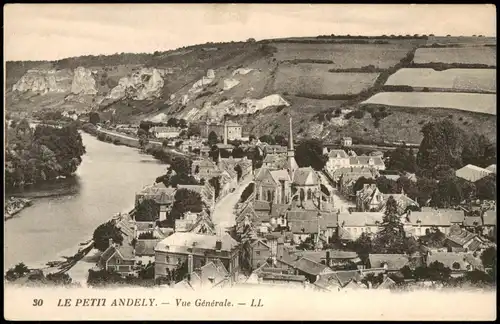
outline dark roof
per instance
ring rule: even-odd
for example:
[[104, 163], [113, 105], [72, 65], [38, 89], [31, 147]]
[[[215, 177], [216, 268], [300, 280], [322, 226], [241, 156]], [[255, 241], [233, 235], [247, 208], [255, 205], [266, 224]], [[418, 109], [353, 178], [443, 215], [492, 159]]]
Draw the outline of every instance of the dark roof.
[[407, 255], [401, 254], [369, 254], [369, 260], [371, 268], [383, 268], [386, 263], [389, 270], [399, 270], [405, 266], [409, 264], [409, 259]]
[[305, 273], [312, 275], [318, 275], [323, 273], [334, 272], [329, 267], [320, 263], [315, 262], [306, 258], [302, 257], [302, 258], [298, 260], [293, 263], [294, 268], [295, 268]]
[[158, 239], [144, 240], [140, 239], [136, 241], [135, 248], [135, 254], [138, 256], [153, 256], [156, 254], [155, 253], [154, 249], [156, 245], [160, 240]]
[[288, 227], [292, 233], [316, 233], [318, 229], [318, 222], [321, 230], [325, 230], [328, 228], [332, 228], [337, 227], [338, 221], [337, 214], [335, 213], [320, 212], [320, 217], [318, 221], [318, 212], [319, 211], [309, 210], [297, 210], [293, 211], [288, 211], [287, 214]]

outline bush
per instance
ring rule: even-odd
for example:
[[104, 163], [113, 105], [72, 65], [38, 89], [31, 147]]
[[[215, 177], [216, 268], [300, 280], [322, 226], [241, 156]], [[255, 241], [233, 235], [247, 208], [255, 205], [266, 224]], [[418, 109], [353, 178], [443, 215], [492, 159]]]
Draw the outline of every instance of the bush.
[[365, 110], [355, 110], [345, 115], [346, 120], [347, 119], [351, 119], [349, 118], [353, 117], [357, 119], [361, 119], [363, 118], [365, 114]]

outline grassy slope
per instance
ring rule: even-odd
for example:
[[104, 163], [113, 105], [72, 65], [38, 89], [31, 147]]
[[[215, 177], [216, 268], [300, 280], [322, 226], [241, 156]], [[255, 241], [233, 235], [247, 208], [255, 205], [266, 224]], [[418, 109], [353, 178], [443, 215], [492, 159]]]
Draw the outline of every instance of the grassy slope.
[[[174, 116], [181, 116], [195, 107], [200, 109], [206, 101], [217, 102], [225, 98], [239, 100], [245, 97], [260, 98], [273, 93], [281, 94], [292, 106], [285, 108], [272, 107], [251, 116], [240, 116], [231, 118], [242, 123], [245, 131], [256, 135], [271, 134], [286, 134], [288, 130], [288, 117], [293, 116], [295, 132], [306, 137], [310, 129], [316, 129], [322, 123], [327, 140], [335, 140], [345, 135], [368, 139], [403, 140], [417, 144], [421, 139], [420, 130], [423, 122], [450, 116], [464, 127], [482, 132], [496, 141], [496, 117], [441, 109], [415, 110], [400, 108], [390, 108], [391, 114], [380, 121], [380, 125], [375, 127], [374, 119], [367, 113], [363, 119], [350, 118], [345, 126], [340, 127], [325, 120], [324, 113], [332, 113], [338, 108], [360, 109], [358, 104], [370, 95], [370, 91], [363, 93], [359, 96], [350, 98], [319, 96], [314, 99], [295, 96], [284, 89], [280, 89], [276, 80], [280, 65], [290, 65], [279, 60], [308, 59], [310, 52], [321, 63], [327, 68], [345, 69], [350, 68], [360, 69], [371, 63], [380, 69], [380, 76], [371, 92], [380, 91], [388, 76], [394, 72], [390, 70], [407, 52], [433, 42], [424, 40], [390, 39], [388, 44], [353, 45], [349, 44], [316, 44], [285, 42], [207, 44], [192, 46], [172, 51], [150, 54], [119, 54], [108, 56], [89, 56], [65, 59], [55, 62], [7, 62], [7, 85], [9, 89], [29, 68], [75, 68], [79, 66], [90, 67], [99, 70], [98, 88], [103, 94], [116, 84], [118, 80], [140, 66], [150, 66], [160, 68], [174, 68], [174, 73], [166, 77], [161, 98], [150, 101], [135, 101], [123, 100], [100, 108], [104, 117], [110, 118], [112, 111], [116, 111], [115, 121], [132, 122], [161, 113]], [[177, 101], [170, 102], [169, 98], [173, 94], [179, 99], [198, 80], [205, 75], [208, 69], [216, 70], [216, 80], [210, 88], [215, 93], [191, 100], [185, 107]], [[234, 88], [219, 94], [225, 78], [232, 78], [231, 72], [240, 67], [259, 69], [259, 73], [236, 77], [241, 83]], [[23, 102], [19, 107], [26, 109], [38, 104], [39, 98], [33, 102]], [[274, 53], [267, 48], [262, 48], [263, 43], [276, 47], [279, 51]], [[205, 51], [203, 47], [217, 47], [218, 51]], [[385, 46], [392, 49], [387, 54], [379, 49]], [[365, 52], [370, 49], [376, 49], [373, 56]], [[59, 97], [45, 99], [52, 103]], [[351, 52], [354, 47], [358, 48], [358, 53]], [[8, 104], [13, 103], [8, 94]], [[459, 39], [467, 44], [468, 39]], [[101, 77], [105, 71], [108, 77]], [[329, 52], [329, 47], [336, 48]], [[470, 42], [478, 42], [477, 38]]]

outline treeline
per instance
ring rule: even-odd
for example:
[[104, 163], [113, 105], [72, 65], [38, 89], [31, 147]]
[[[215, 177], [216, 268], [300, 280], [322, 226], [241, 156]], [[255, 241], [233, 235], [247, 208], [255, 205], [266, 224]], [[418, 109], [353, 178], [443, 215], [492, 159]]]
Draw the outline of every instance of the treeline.
[[61, 128], [39, 125], [33, 130], [26, 120], [22, 120], [18, 123], [10, 127], [7, 131], [7, 140], [5, 152], [5, 184], [7, 189], [41, 182], [49, 180], [53, 180], [61, 176], [67, 177], [71, 175], [75, 172], [82, 161], [82, 157], [85, 152], [81, 137], [75, 124], [71, 124]]
[[417, 63], [413, 62], [407, 67], [412, 68], [429, 68], [433, 69], [437, 71], [441, 71], [451, 69], [496, 69], [496, 65], [481, 64], [459, 63], [443, 63], [439, 62], [421, 63]]
[[394, 35], [368, 36], [364, 36], [360, 35], [354, 36], [347, 34], [349, 35], [338, 35], [333, 34], [329, 35], [320, 35], [315, 38], [320, 39], [367, 39], [371, 40], [376, 39], [423, 39], [425, 40], [429, 38], [429, 36], [435, 36], [431, 34], [432, 35], [426, 36], [428, 35], [421, 35], [417, 34], [411, 35], [410, 34], [404, 35]]
[[5, 275], [5, 279], [10, 282], [15, 282], [20, 279], [26, 279], [26, 284], [37, 286], [43, 286], [47, 285], [58, 286], [65, 286], [76, 285], [72, 282], [72, 278], [66, 273], [57, 273], [49, 274], [45, 275], [42, 270], [32, 270], [28, 268], [25, 264], [21, 262], [8, 270]]
[[385, 71], [385, 69], [375, 67], [374, 65], [368, 65], [359, 68], [355, 68], [337, 69], [329, 69], [329, 72], [336, 73], [377, 73]]

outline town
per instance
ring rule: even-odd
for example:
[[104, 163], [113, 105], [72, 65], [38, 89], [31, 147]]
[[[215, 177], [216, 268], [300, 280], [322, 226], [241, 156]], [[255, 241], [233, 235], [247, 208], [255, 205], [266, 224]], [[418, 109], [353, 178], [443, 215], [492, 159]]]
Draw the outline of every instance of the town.
[[[103, 134], [136, 138], [144, 152], [177, 152], [174, 158], [167, 154], [169, 163], [166, 173], [151, 184], [137, 191], [133, 210], [115, 215], [113, 219], [97, 228], [93, 236], [94, 247], [102, 252], [96, 265], [89, 272], [88, 285], [97, 285], [117, 283], [151, 285], [192, 290], [246, 285], [288, 286], [325, 291], [349, 289], [380, 289], [437, 288], [452, 284], [492, 284], [496, 257], [496, 210], [494, 185], [496, 177], [496, 164], [484, 168], [469, 164], [455, 170], [439, 170], [435, 176], [415, 176], [418, 158], [413, 147], [402, 146], [383, 153], [376, 149], [358, 155], [352, 138], [344, 137], [332, 148], [312, 139], [296, 145], [290, 117], [288, 138], [242, 136], [242, 126], [233, 122], [189, 124], [170, 119], [167, 126], [155, 126], [150, 122], [141, 122], [140, 126], [101, 125], [83, 127], [98, 137]], [[147, 147], [156, 141], [163, 141], [155, 148]]]

